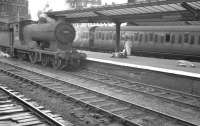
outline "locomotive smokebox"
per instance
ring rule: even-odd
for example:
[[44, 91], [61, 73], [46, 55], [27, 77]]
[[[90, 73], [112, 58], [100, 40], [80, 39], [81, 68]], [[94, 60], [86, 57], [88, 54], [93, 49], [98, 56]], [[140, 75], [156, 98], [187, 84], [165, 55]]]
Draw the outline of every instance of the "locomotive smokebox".
[[23, 30], [24, 44], [33, 43], [33, 41], [39, 45], [39, 46], [43, 46], [43, 44], [45, 48], [48, 48], [52, 50], [63, 50], [70, 49], [72, 46], [73, 41], [75, 37], [75, 31], [74, 27], [70, 24], [63, 21], [52, 21], [54, 22], [50, 22], [39, 24], [34, 24], [26, 25]]

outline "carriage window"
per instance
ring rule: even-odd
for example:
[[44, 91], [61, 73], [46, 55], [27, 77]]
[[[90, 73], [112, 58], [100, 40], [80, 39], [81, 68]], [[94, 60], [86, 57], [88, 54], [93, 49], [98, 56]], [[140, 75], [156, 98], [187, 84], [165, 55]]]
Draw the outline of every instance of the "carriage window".
[[102, 40], [104, 40], [104, 33], [102, 33]]
[[145, 34], [145, 42], [149, 41], [148, 40], [148, 34]]
[[113, 33], [113, 40], [116, 40], [116, 33]]
[[184, 43], [188, 43], [189, 39], [189, 35], [190, 34], [186, 33], [184, 35]]
[[97, 40], [98, 38], [98, 33], [95, 33], [95, 36]]
[[165, 42], [164, 41], [164, 36], [161, 36], [161, 43]]
[[86, 38], [86, 32], [84, 32], [83, 38]]
[[190, 44], [194, 44], [195, 40], [195, 39], [194, 35], [191, 35], [191, 37]]
[[150, 39], [148, 40], [153, 41], [153, 33], [151, 33], [149, 34], [150, 38]]
[[19, 28], [17, 24], [16, 26], [16, 31], [14, 32], [18, 32]]
[[84, 33], [82, 33], [81, 36], [82, 39], [84, 37]]
[[166, 42], [170, 42], [170, 33], [166, 33], [166, 37], [165, 40]]
[[138, 33], [134, 33], [135, 39], [135, 41], [138, 41]]
[[156, 34], [154, 39], [155, 39], [156, 44], [158, 41], [158, 35]]
[[180, 34], [179, 37], [178, 43], [181, 44], [182, 42], [182, 36]]
[[86, 33], [86, 39], [90, 38], [89, 37], [89, 33]]
[[143, 34], [140, 34], [139, 38], [139, 42], [142, 42]]
[[172, 35], [171, 41], [173, 45], [174, 42], [175, 44], [175, 35]]
[[200, 34], [199, 36], [199, 39], [198, 42], [200, 46]]
[[109, 33], [106, 33], [106, 40], [109, 40]]
[[98, 39], [101, 39], [101, 32], [99, 32], [99, 36]]
[[112, 32], [110, 32], [109, 35], [109, 40], [112, 40]]
[[131, 35], [131, 41], [134, 41], [134, 37], [135, 36]]
[[120, 40], [125, 40], [125, 36], [122, 32], [120, 35]]

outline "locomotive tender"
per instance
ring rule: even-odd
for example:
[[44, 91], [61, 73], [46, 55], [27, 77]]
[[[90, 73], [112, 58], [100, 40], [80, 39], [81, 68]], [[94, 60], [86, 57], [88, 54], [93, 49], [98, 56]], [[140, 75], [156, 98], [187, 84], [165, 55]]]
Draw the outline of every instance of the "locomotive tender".
[[[200, 54], [200, 25], [193, 26], [186, 25], [188, 26], [125, 26], [121, 27], [120, 40], [120, 47], [122, 51], [124, 44], [124, 36], [129, 37], [133, 44], [132, 50], [132, 54], [137, 55], [150, 55], [157, 56], [157, 55], [161, 56], [165, 55], [166, 56], [174, 56], [177, 58], [199, 58]], [[84, 49], [96, 51], [111, 51], [113, 52], [116, 46], [116, 40], [115, 27], [93, 27], [89, 28], [78, 28], [82, 30], [77, 30], [77, 35], [73, 44], [74, 47]]]
[[45, 66], [50, 65], [51, 65], [56, 69], [62, 69], [66, 67], [78, 67], [82, 61], [86, 58], [86, 54], [82, 53], [80, 53], [76, 50], [72, 48], [72, 44], [75, 37], [75, 32], [74, 27], [70, 24], [63, 20], [55, 20], [51, 19], [50, 21], [45, 20], [45, 22], [43, 21], [35, 22], [28, 20], [26, 20], [10, 24], [7, 29], [8, 30], [1, 30], [0, 37], [1, 38], [0, 42], [0, 46], [1, 50], [7, 53], [9, 53], [13, 56], [19, 58], [23, 60], [28, 60], [32, 63], [34, 64], [36, 63], [40, 63]]

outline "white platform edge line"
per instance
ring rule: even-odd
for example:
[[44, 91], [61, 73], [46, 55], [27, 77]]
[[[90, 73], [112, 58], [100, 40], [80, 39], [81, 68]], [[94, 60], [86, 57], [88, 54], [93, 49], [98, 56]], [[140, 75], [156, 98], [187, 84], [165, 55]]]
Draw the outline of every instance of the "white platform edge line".
[[154, 71], [167, 73], [179, 75], [191, 77], [200, 78], [200, 74], [196, 73], [187, 72], [178, 70], [174, 70], [162, 68], [147, 66], [143, 65], [139, 65], [127, 63], [123, 63], [115, 61], [106, 60], [93, 58], [87, 58], [87, 60], [99, 62], [111, 64], [123, 66], [129, 67], [142, 69]]

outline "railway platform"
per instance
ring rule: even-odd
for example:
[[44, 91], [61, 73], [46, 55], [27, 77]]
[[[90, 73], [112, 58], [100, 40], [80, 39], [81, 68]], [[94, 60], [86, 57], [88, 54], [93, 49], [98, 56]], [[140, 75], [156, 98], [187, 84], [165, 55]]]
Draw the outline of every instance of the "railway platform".
[[87, 54], [87, 60], [92, 61], [116, 65], [129, 67], [130, 68], [135, 68], [153, 71], [165, 73], [174, 74], [184, 76], [192, 77], [196, 78], [200, 78], [200, 63], [196, 62], [192, 62], [181, 60], [169, 59], [153, 58], [147, 57], [133, 56], [129, 56], [126, 58], [111, 58], [112, 54], [108, 53], [104, 53], [87, 51], [82, 51], [82, 50], [80, 51]]
[[135, 56], [128, 56], [128, 58], [111, 58], [112, 54], [95, 52], [86, 51], [82, 51], [82, 52], [87, 54], [87, 58], [88, 62], [87, 69], [110, 75], [114, 75], [120, 78], [134, 82], [138, 82], [150, 85], [161, 87], [167, 89], [174, 90], [187, 93], [194, 95], [200, 95], [200, 63], [196, 62], [192, 62], [181, 60], [164, 59], [154, 58]]

